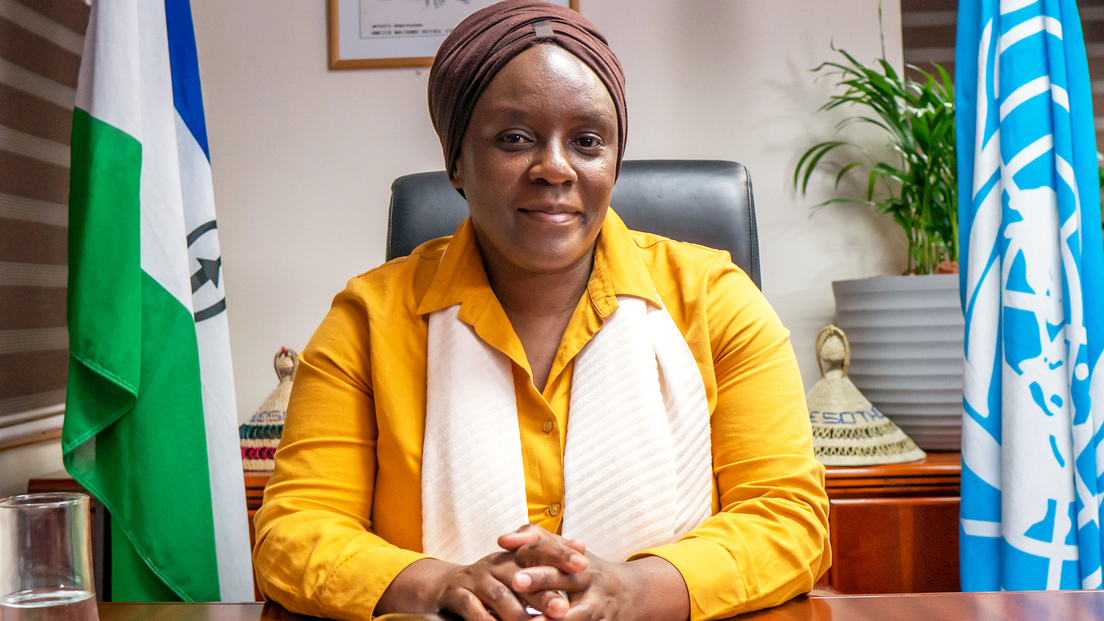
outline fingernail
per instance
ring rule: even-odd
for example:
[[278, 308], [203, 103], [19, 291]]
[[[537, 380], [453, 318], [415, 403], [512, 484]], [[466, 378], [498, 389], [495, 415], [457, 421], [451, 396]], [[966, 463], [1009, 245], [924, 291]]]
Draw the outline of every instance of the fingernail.
[[569, 557], [569, 563], [577, 565], [581, 565], [586, 563], [586, 557], [579, 554], [574, 554]]
[[514, 582], [517, 588], [521, 590], [527, 589], [532, 583], [532, 578], [528, 575], [524, 573], [519, 573], [515, 575]]

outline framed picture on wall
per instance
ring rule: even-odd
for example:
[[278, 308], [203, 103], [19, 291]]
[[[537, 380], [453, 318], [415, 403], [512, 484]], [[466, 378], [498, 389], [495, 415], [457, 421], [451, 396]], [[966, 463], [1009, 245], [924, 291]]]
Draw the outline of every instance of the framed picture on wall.
[[[499, 0], [328, 0], [329, 53], [329, 69], [416, 67], [430, 66], [439, 46], [456, 25], [470, 14]], [[552, 3], [578, 10], [578, 0], [551, 0]]]

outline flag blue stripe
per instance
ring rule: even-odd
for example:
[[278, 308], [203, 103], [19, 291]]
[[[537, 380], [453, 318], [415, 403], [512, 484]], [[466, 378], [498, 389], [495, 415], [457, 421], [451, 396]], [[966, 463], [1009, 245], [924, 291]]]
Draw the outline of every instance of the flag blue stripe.
[[210, 160], [203, 105], [196, 44], [189, 0], [165, 0], [167, 33], [175, 108], [206, 156]]
[[[976, 113], [974, 103], [977, 99], [976, 86], [976, 71], [972, 80], [961, 79], [970, 72], [965, 68], [976, 67], [977, 52], [982, 32], [974, 26], [980, 21], [981, 4], [974, 2], [960, 2], [956, 30], [955, 64], [956, 68], [955, 85], [957, 163], [959, 203], [973, 206], [974, 189], [973, 185], [974, 165], [974, 153], [973, 149]], [[969, 261], [969, 243], [961, 243], [970, 238], [973, 213], [959, 207], [959, 249], [960, 265], [964, 267]], [[960, 269], [960, 293], [963, 311], [967, 311], [967, 270]]]

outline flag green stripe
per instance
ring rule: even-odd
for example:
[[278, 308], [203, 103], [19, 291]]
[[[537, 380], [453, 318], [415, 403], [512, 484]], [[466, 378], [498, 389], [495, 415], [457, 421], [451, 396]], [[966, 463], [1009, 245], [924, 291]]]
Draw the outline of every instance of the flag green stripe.
[[[140, 186], [141, 146], [134, 138], [78, 109], [74, 114], [71, 202], [70, 253], [71, 272], [69, 293], [71, 362], [63, 445], [65, 463], [71, 475], [102, 501], [112, 515], [114, 532], [123, 534], [151, 572], [183, 600], [208, 601], [220, 599], [196, 336], [193, 314], [140, 267]], [[112, 577], [112, 590], [131, 600], [162, 600], [163, 589], [142, 589], [150, 577], [121, 572], [123, 565], [140, 572], [142, 563], [120, 563]]]
[[71, 364], [66, 410], [72, 412], [83, 403], [100, 402], [96, 416], [66, 416], [63, 434], [63, 449], [67, 454], [116, 418], [133, 404], [140, 381], [141, 317], [140, 240], [139, 235], [141, 146], [136, 139], [112, 126], [92, 118], [87, 112], [78, 108], [73, 113], [68, 252], [69, 261], [68, 318]]

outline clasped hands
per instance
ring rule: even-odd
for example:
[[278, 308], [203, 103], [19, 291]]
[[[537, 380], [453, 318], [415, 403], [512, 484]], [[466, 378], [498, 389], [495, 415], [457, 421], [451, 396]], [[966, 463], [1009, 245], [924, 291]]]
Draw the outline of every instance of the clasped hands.
[[[583, 542], [564, 538], [535, 525], [528, 525], [498, 538], [501, 549], [469, 565], [458, 565], [433, 559], [418, 560], [397, 576], [378, 603], [376, 612], [452, 612], [467, 621], [561, 621], [631, 620], [639, 616], [652, 619], [671, 618], [654, 608], [644, 615], [639, 608], [643, 602], [659, 594], [663, 600], [664, 584], [675, 587], [667, 602], [688, 613], [688, 601], [684, 583], [674, 566], [655, 556], [624, 563], [610, 562], [588, 553]], [[540, 613], [535, 617], [525, 610], [527, 606]], [[680, 610], [674, 618], [687, 618]]]
[[[460, 566], [449, 574], [439, 590], [437, 600], [441, 608], [458, 614], [468, 621], [489, 621], [492, 613], [503, 621], [528, 621], [533, 617], [524, 609], [528, 606], [542, 613], [534, 619], [564, 619], [570, 621], [599, 618], [589, 613], [597, 598], [607, 599], [620, 591], [614, 564], [586, 555], [585, 543], [577, 540], [568, 540], [535, 525], [526, 525], [516, 531], [499, 537], [498, 544], [503, 550], [489, 555], [468, 566]], [[595, 581], [602, 583], [603, 588], [590, 591]], [[614, 592], [598, 596], [598, 590]]]

